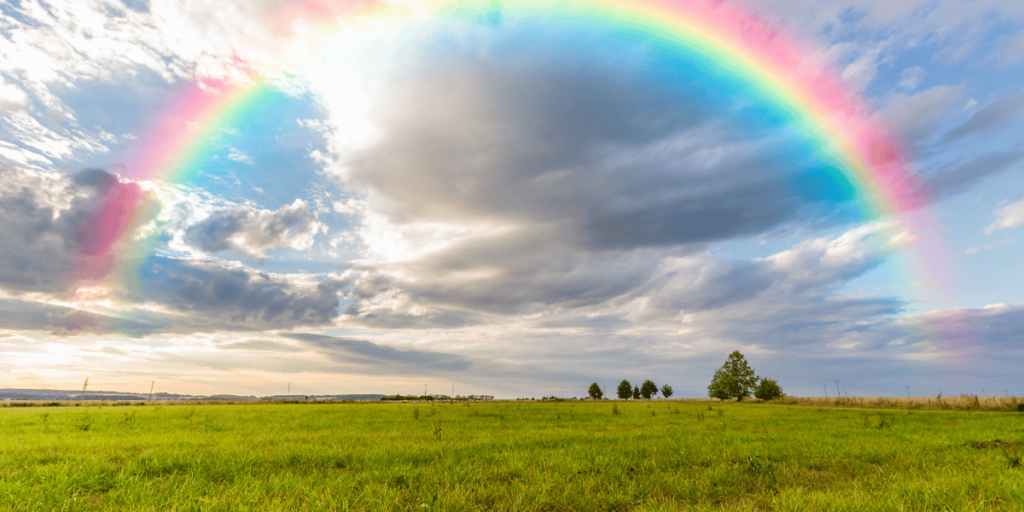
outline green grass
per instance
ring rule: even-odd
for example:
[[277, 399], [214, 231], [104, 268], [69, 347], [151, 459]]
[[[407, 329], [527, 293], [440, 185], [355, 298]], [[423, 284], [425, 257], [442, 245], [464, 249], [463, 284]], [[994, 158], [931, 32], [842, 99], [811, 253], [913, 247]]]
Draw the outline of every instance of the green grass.
[[1024, 470], [1018, 462], [1024, 451], [1024, 414], [933, 410], [864, 410], [759, 404], [716, 404], [673, 402], [618, 402], [615, 415], [611, 403], [563, 402], [559, 403], [369, 404], [0, 408], [0, 510], [582, 510], [1024, 510]]

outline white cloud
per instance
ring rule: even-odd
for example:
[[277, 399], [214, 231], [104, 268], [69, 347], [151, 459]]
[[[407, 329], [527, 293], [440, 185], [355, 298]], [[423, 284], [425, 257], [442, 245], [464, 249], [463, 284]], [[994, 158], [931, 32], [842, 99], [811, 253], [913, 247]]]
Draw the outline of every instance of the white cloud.
[[8, 83], [0, 76], [0, 110], [11, 111], [19, 111], [29, 106], [30, 102], [28, 95], [19, 87], [13, 84]]
[[999, 230], [1010, 229], [1017, 227], [1024, 224], [1024, 199], [1003, 206], [996, 211], [996, 220], [984, 230], [986, 234], [991, 234]]
[[914, 66], [916, 67], [908, 68], [901, 72], [898, 87], [905, 90], [911, 91], [916, 89], [921, 82], [927, 75], [927, 71], [922, 66]]
[[240, 255], [258, 260], [264, 260], [269, 252], [284, 247], [300, 250], [311, 248], [315, 236], [327, 228], [316, 220], [317, 216], [309, 211], [309, 206], [305, 201], [298, 199], [292, 205], [283, 207], [275, 211], [255, 209], [243, 206], [227, 210], [213, 211], [208, 217], [186, 228], [184, 235], [184, 242], [208, 253], [230, 250]]

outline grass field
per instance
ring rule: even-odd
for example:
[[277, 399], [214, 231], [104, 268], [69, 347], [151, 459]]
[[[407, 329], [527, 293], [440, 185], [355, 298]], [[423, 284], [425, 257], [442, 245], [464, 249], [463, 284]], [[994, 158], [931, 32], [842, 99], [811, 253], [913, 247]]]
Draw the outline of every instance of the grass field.
[[947, 410], [853, 409], [743, 403], [655, 402], [562, 402], [550, 403], [239, 405], [107, 407], [0, 408], [0, 510], [583, 510], [1024, 510], [1024, 413]]

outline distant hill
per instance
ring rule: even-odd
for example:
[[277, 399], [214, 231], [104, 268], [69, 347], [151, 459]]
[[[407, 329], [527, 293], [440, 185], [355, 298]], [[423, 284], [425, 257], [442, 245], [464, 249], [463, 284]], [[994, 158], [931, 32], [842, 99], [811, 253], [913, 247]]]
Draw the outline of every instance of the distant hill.
[[[131, 401], [148, 400], [151, 396], [147, 393], [130, 393], [106, 391], [88, 391], [83, 395], [82, 391], [26, 389], [0, 389], [0, 400], [78, 400], [93, 401], [104, 400]], [[220, 394], [207, 396], [166, 393], [152, 393], [152, 400], [161, 400], [184, 401], [192, 400], [201, 401], [274, 401], [297, 400], [322, 401], [375, 401], [386, 395], [380, 394], [315, 395], [282, 395], [261, 397]]]

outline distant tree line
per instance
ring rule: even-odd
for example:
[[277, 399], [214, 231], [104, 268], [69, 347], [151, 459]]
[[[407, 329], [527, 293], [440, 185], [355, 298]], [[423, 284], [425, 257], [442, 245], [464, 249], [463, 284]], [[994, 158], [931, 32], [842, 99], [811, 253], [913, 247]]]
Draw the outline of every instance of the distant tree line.
[[[735, 398], [739, 401], [750, 396], [763, 400], [769, 400], [785, 396], [782, 389], [775, 380], [757, 376], [740, 351], [734, 351], [728, 357], [725, 363], [716, 371], [708, 388], [709, 396], [723, 400]], [[652, 380], [646, 380], [637, 387], [624, 378], [617, 387], [616, 394], [619, 399], [649, 399], [656, 396], [660, 392], [664, 398], [670, 398], [673, 394], [672, 386], [665, 384], [659, 388]], [[588, 392], [591, 399], [598, 400], [604, 398], [604, 391], [596, 382], [590, 385]]]
[[[633, 386], [629, 381], [624, 379], [617, 387], [617, 395], [619, 399], [649, 399], [656, 396], [660, 392], [664, 398], [668, 398], [672, 396], [673, 390], [671, 386], [666, 384], [659, 388], [652, 380], [646, 380], [639, 386]], [[604, 391], [595, 381], [587, 391], [591, 399], [598, 400], [604, 398]]]

